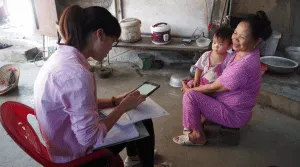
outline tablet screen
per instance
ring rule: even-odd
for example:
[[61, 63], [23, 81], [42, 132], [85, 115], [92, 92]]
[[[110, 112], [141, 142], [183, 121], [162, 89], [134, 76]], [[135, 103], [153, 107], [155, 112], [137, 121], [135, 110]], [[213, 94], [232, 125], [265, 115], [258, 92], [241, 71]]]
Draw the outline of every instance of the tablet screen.
[[141, 93], [139, 94], [146, 95], [155, 89], [157, 86], [149, 84], [145, 83], [147, 84], [143, 84], [141, 87], [140, 86], [137, 90]]

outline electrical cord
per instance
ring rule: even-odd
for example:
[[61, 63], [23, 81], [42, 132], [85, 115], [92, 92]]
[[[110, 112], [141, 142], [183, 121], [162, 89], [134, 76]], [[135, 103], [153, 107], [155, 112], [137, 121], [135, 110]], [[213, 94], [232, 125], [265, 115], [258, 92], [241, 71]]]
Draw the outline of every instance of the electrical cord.
[[[43, 66], [44, 63], [48, 58], [49, 57], [45, 57], [45, 53], [48, 51], [41, 51], [34, 57], [33, 62], [37, 67], [39, 67]], [[41, 62], [43, 62], [42, 64], [38, 64]]]

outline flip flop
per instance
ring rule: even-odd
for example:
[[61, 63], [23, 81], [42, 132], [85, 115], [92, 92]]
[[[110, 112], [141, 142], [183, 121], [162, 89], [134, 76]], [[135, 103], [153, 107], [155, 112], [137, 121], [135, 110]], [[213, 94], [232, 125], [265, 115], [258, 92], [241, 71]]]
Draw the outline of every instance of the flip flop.
[[189, 128], [184, 128], [183, 130], [183, 134], [186, 135], [190, 134], [191, 132], [192, 134], [192, 130], [188, 129]]
[[205, 144], [198, 144], [192, 143], [189, 139], [189, 138], [188, 134], [183, 135], [178, 136], [177, 135], [178, 139], [177, 141], [175, 136], [173, 139], [173, 143], [174, 142], [177, 144], [185, 146], [202, 146]]

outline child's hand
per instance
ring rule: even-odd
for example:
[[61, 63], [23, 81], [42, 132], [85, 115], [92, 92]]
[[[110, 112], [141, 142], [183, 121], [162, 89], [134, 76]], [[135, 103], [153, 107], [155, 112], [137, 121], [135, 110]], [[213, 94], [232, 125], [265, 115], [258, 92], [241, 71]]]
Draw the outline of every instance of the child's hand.
[[193, 79], [194, 78], [186, 78], [182, 80], [182, 84], [183, 83], [187, 84], [189, 81]]
[[184, 93], [189, 90], [190, 90], [190, 89], [184, 81], [182, 81], [182, 86], [181, 91]]
[[197, 80], [195, 79], [191, 85], [191, 88], [198, 87], [200, 84], [199, 80]]

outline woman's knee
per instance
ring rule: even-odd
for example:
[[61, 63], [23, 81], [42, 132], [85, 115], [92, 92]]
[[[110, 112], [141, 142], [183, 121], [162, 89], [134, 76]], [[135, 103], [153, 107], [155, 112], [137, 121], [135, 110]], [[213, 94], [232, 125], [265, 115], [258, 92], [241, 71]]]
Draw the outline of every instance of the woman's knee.
[[183, 100], [184, 101], [188, 101], [186, 100], [190, 101], [194, 101], [197, 97], [198, 98], [203, 95], [203, 94], [194, 90], [188, 90], [188, 91], [184, 93]]

